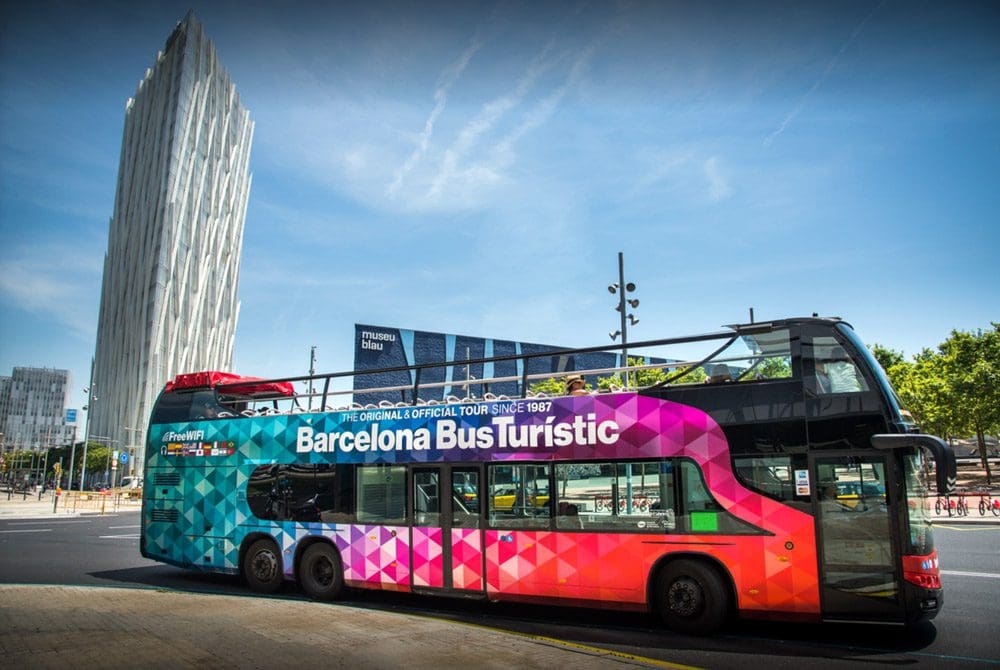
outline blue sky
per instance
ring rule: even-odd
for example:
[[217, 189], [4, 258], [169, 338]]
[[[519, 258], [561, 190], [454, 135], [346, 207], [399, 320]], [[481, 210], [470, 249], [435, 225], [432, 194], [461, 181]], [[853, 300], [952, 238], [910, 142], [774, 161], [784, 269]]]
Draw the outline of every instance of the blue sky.
[[190, 7], [203, 24], [256, 124], [251, 166], [253, 181], [246, 224], [234, 369], [243, 374], [283, 376], [306, 373], [313, 344], [321, 371], [348, 369], [353, 357], [354, 322], [578, 346], [603, 344], [619, 318], [606, 286], [617, 278], [617, 251], [625, 252], [626, 278], [638, 284], [634, 340], [704, 332], [745, 320], [751, 306], [758, 320], [819, 313], [849, 319], [864, 339], [912, 354], [942, 342], [953, 328], [973, 330], [1000, 319], [1000, 9], [990, 2], [540, 2], [450, 3], [190, 2], [5, 2], [0, 11], [0, 374], [18, 365], [69, 368], [74, 376], [73, 406], [80, 406], [94, 348], [103, 261], [116, 181], [125, 103], [173, 28]]

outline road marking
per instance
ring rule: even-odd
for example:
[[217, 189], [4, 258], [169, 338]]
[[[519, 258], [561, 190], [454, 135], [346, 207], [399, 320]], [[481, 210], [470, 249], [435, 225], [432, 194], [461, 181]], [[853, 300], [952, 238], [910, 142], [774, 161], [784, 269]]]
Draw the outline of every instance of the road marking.
[[943, 575], [947, 575], [971, 577], [1000, 579], [1000, 574], [989, 573], [973, 572], [961, 571], [943, 570], [939, 572]]
[[99, 536], [99, 539], [139, 539], [140, 535], [138, 534], [127, 534], [125, 535], [105, 535]]
[[51, 532], [52, 529], [48, 528], [43, 529], [34, 529], [12, 530], [0, 530], [0, 533], [30, 533]]
[[120, 529], [137, 528], [141, 528], [141, 524], [135, 524], [137, 525], [115, 526], [110, 526], [107, 528], [112, 529]]
[[585, 644], [576, 643], [551, 637], [521, 632], [497, 626], [493, 626], [437, 617], [432, 614], [416, 612], [412, 616], [425, 618], [437, 621], [445, 621], [449, 623], [482, 630], [495, 631], [531, 640], [549, 646], [555, 646], [571, 650], [575, 650], [592, 656], [616, 658], [639, 663], [652, 667], [665, 668], [671, 670], [704, 670], [699, 666], [693, 666], [652, 658]]
[[994, 524], [980, 524], [958, 525], [943, 525], [935, 522], [934, 527], [949, 530], [963, 532], [995, 532], [1000, 531], [1000, 525]]
[[36, 525], [40, 524], [49, 525], [82, 524], [88, 524], [93, 522], [89, 520], [60, 521], [44, 520], [37, 520], [35, 521], [30, 521], [10, 522], [9, 525]]

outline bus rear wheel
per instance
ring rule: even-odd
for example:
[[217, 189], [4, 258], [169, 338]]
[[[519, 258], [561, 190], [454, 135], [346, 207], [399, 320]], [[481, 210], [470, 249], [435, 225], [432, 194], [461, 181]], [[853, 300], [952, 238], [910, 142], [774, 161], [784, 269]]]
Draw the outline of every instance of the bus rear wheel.
[[322, 542], [310, 545], [303, 554], [299, 564], [299, 578], [302, 588], [309, 597], [318, 600], [334, 600], [341, 594], [344, 582], [343, 577], [342, 564], [338, 553], [331, 545]]
[[656, 607], [666, 625], [675, 631], [697, 635], [708, 635], [720, 629], [728, 621], [731, 605], [728, 591], [719, 572], [702, 562], [683, 559], [671, 562], [659, 573], [655, 594]]
[[282, 560], [279, 548], [274, 542], [268, 539], [260, 539], [252, 543], [244, 555], [242, 566], [242, 572], [251, 589], [260, 593], [274, 593], [281, 587], [283, 580]]

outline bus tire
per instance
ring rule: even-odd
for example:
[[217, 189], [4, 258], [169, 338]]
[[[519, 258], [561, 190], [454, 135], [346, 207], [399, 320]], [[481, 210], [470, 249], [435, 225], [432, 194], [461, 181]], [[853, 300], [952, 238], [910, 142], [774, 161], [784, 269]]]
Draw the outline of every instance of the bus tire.
[[324, 542], [317, 542], [306, 549], [299, 562], [299, 580], [303, 590], [310, 598], [323, 601], [333, 600], [339, 597], [343, 589], [344, 582], [342, 564], [339, 554], [331, 545]]
[[252, 543], [244, 555], [241, 568], [244, 577], [252, 590], [261, 593], [274, 593], [282, 586], [283, 580], [282, 557], [278, 547], [271, 539], [259, 539]]
[[729, 591], [718, 571], [701, 561], [679, 559], [669, 563], [660, 571], [655, 591], [655, 606], [665, 624], [670, 628], [679, 632], [697, 635], [708, 635], [717, 631], [728, 621], [731, 608]]

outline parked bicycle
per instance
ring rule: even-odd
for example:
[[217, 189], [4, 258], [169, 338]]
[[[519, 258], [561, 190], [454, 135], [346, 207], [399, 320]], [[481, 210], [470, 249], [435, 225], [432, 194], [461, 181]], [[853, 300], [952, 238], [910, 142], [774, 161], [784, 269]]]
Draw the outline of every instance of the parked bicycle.
[[967, 516], [969, 512], [968, 504], [965, 498], [964, 492], [958, 492], [957, 495], [946, 495], [942, 497], [938, 497], [935, 503], [935, 514], [940, 515], [945, 511], [949, 517], [954, 516]]
[[969, 508], [968, 503], [966, 499], [966, 495], [964, 491], [958, 491], [958, 500], [956, 506], [956, 510], [959, 516], [968, 516], [969, 512]]
[[978, 491], [980, 498], [978, 507], [980, 515], [985, 516], [989, 510], [995, 516], [1000, 516], [1000, 498], [992, 497], [987, 487], [979, 487]]
[[940, 516], [946, 512], [948, 516], [952, 516], [954, 512], [954, 505], [955, 503], [948, 494], [944, 496], [940, 496], [936, 498], [934, 507], [936, 516]]

